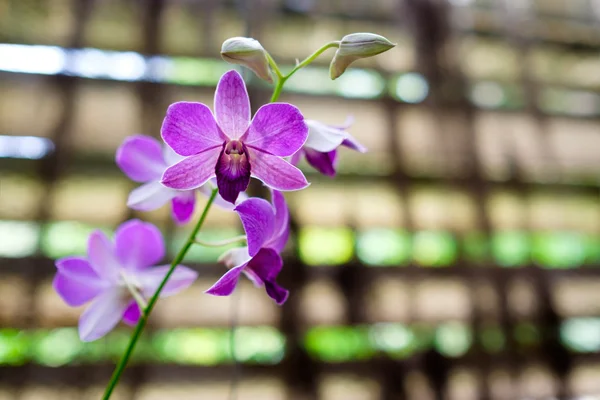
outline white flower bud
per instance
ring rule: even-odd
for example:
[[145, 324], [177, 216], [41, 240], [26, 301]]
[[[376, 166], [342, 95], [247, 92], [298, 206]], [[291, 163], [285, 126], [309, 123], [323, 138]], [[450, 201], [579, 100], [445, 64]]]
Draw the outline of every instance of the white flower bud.
[[332, 80], [336, 79], [343, 74], [348, 66], [353, 62], [359, 59], [364, 58], [371, 57], [384, 52], [396, 46], [396, 45], [384, 37], [373, 33], [353, 33], [343, 37], [332, 61], [330, 65], [330, 76]]
[[250, 69], [259, 77], [267, 82], [272, 83], [273, 81], [270, 70], [266, 52], [260, 43], [255, 39], [243, 37], [234, 37], [228, 39], [222, 44], [221, 55], [224, 60], [229, 63], [242, 65]]

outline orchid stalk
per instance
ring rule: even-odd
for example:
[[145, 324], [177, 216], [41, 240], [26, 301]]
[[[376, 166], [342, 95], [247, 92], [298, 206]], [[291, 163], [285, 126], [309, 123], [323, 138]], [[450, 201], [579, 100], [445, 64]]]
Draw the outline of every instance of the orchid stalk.
[[[289, 211], [283, 192], [301, 190], [309, 186], [303, 172], [295, 166], [303, 156], [318, 172], [334, 177], [338, 147], [344, 146], [359, 152], [367, 150], [346, 131], [350, 125], [335, 127], [307, 119], [295, 105], [277, 101], [287, 80], [330, 48], [338, 48], [330, 64], [331, 78], [336, 79], [355, 60], [376, 55], [395, 46], [384, 37], [360, 32], [322, 46], [284, 75], [272, 56], [254, 39], [241, 37], [231, 38], [223, 43], [221, 54], [225, 61], [244, 66], [269, 83], [276, 81], [270, 101], [258, 109], [253, 118], [246, 86], [240, 74], [233, 69], [222, 76], [216, 88], [213, 111], [203, 103], [179, 102], [169, 106], [161, 128], [162, 144], [151, 136], [134, 135], [126, 139], [117, 151], [115, 162], [131, 180], [142, 184], [130, 193], [127, 204], [132, 210], [151, 211], [170, 203], [174, 221], [179, 225], [187, 223], [192, 217], [198, 191], [209, 198], [185, 243], [169, 265], [156, 266], [166, 253], [163, 237], [154, 225], [136, 220], [125, 222], [118, 228], [112, 241], [98, 230], [89, 237], [87, 257], [66, 257], [56, 261], [57, 272], [53, 284], [55, 290], [68, 305], [75, 307], [90, 303], [79, 319], [79, 334], [82, 341], [92, 341], [104, 336], [121, 321], [135, 327], [128, 345], [113, 373], [102, 398], [109, 400], [125, 369], [159, 298], [173, 295], [189, 287], [197, 277], [198, 273], [181, 264], [192, 246], [218, 247], [233, 244], [241, 245], [225, 252], [219, 259], [229, 270], [204, 293], [216, 296], [228, 296], [234, 292], [238, 281], [244, 275], [280, 306], [288, 299], [289, 291], [276, 282], [283, 265], [282, 253], [289, 237]], [[205, 242], [197, 237], [213, 204], [237, 214], [245, 233], [223, 241]], [[257, 179], [270, 189], [270, 201], [259, 198], [248, 198], [246, 192], [251, 178]]]

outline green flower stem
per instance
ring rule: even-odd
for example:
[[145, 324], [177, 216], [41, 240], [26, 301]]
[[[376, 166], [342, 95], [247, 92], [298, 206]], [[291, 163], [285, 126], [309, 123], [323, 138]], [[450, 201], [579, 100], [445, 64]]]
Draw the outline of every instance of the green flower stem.
[[276, 102], [280, 95], [284, 85], [287, 80], [300, 69], [310, 64], [324, 52], [328, 49], [334, 47], [339, 47], [340, 42], [334, 41], [326, 44], [320, 48], [311, 55], [301, 62], [296, 65], [287, 75], [282, 75], [281, 71], [271, 56], [267, 52], [267, 58], [271, 66], [278, 78], [276, 86], [270, 100], [271, 103]]
[[104, 400], [109, 400], [123, 373], [138, 341], [147, 323], [149, 317], [158, 299], [161, 292], [178, 264], [182, 262], [185, 256], [194, 242], [194, 240], [204, 223], [206, 219], [209, 210], [219, 190], [213, 189], [210, 197], [202, 213], [200, 218], [189, 236], [185, 244], [179, 252], [171, 264], [169, 270], [163, 279], [156, 291], [150, 299], [146, 308], [144, 309], [139, 321], [135, 328], [127, 348], [120, 360], [111, 378], [102, 398]]

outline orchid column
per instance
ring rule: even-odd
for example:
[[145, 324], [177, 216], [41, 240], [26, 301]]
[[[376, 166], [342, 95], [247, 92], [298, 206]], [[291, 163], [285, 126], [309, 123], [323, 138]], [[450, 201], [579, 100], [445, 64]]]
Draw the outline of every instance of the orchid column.
[[[240, 74], [233, 70], [224, 74], [217, 85], [213, 110], [201, 103], [177, 102], [168, 107], [161, 130], [162, 144], [152, 137], [137, 135], [127, 138], [117, 151], [116, 163], [129, 178], [143, 184], [131, 192], [127, 205], [135, 210], [150, 211], [171, 203], [173, 218], [177, 224], [186, 224], [193, 214], [197, 191], [207, 196], [208, 201], [185, 243], [170, 264], [152, 268], [164, 258], [165, 246], [159, 230], [151, 224], [135, 220], [124, 223], [117, 229], [113, 242], [99, 231], [90, 235], [87, 257], [68, 257], [56, 261], [57, 272], [53, 287], [68, 305], [79, 306], [91, 302], [79, 321], [80, 338], [84, 341], [96, 340], [109, 332], [121, 321], [135, 326], [131, 339], [107, 386], [103, 399], [108, 400], [122, 375], [159, 297], [173, 295], [189, 287], [197, 277], [197, 273], [181, 264], [192, 245], [219, 246], [240, 242], [240, 247], [225, 252], [220, 259], [229, 270], [205, 293], [225, 297], [233, 292], [242, 273], [279, 305], [284, 305], [289, 293], [275, 281], [283, 266], [281, 254], [289, 238], [289, 212], [282, 192], [306, 189], [310, 185], [301, 170], [295, 166], [303, 156], [311, 166], [327, 176], [335, 177], [338, 146], [344, 146], [363, 153], [367, 150], [347, 132], [349, 125], [333, 127], [308, 119], [294, 105], [277, 101], [287, 80], [330, 48], [337, 49], [329, 67], [331, 79], [337, 79], [355, 60], [376, 55], [396, 46], [384, 37], [369, 33], [355, 33], [324, 45], [284, 75], [270, 54], [255, 39], [239, 37], [229, 39], [223, 43], [221, 54], [224, 60], [250, 68], [259, 78], [275, 85], [270, 103], [260, 107], [252, 119], [246, 86]], [[245, 235], [220, 242], [207, 243], [196, 239], [213, 203], [239, 216]], [[245, 192], [253, 176], [270, 189], [270, 200], [248, 197]]]

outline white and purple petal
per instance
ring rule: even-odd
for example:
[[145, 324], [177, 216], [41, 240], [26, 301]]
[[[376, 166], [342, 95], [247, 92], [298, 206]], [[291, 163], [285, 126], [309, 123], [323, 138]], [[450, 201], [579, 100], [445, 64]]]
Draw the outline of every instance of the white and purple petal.
[[98, 339], [105, 335], [115, 327], [122, 318], [129, 304], [129, 299], [124, 298], [120, 288], [114, 288], [106, 291], [99, 295], [95, 299], [82, 314], [79, 321], [79, 335], [81, 340], [85, 342], [93, 341]]
[[251, 165], [251, 175], [260, 180], [272, 189], [283, 191], [290, 191], [303, 189], [309, 186], [304, 174], [297, 168], [280, 157], [265, 153], [252, 148], [248, 148], [248, 152]]
[[309, 128], [309, 132], [308, 137], [303, 147], [311, 149], [321, 152], [328, 152], [333, 150], [340, 146], [345, 139], [347, 134], [344, 130], [329, 126], [317, 121], [311, 120], [305, 120], [306, 123]]
[[163, 206], [175, 197], [179, 193], [176, 190], [166, 187], [159, 181], [151, 181], [140, 186], [132, 190], [128, 196], [127, 205], [130, 208], [140, 211], [150, 211], [155, 210]]
[[116, 283], [119, 278], [119, 263], [116, 257], [114, 245], [101, 230], [97, 230], [92, 233], [88, 239], [88, 260], [91, 267], [97, 274], [100, 277], [108, 282]]
[[359, 152], [363, 153], [367, 152], [367, 148], [360, 143], [353, 137], [350, 134], [346, 133], [346, 137], [342, 143], [342, 145], [352, 149]]
[[[190, 287], [197, 278], [198, 274], [197, 272], [185, 266], [179, 265], [178, 264], [161, 292], [160, 297], [167, 297], [178, 293]], [[164, 265], [136, 272], [135, 278], [141, 283], [143, 295], [149, 298], [153, 295], [166, 275], [171, 266], [168, 265]]]
[[262, 106], [256, 113], [252, 121], [248, 130], [241, 139], [246, 146], [252, 147], [277, 156], [290, 156], [299, 150], [308, 138], [308, 128], [300, 111], [295, 106], [285, 103], [270, 103]]
[[66, 257], [56, 261], [57, 273], [53, 281], [53, 287], [58, 294], [69, 306], [76, 307], [83, 305], [97, 296], [104, 290], [111, 286], [110, 282], [102, 280], [91, 266], [88, 261], [80, 257]]
[[240, 74], [234, 70], [230, 70], [221, 77], [216, 89], [214, 103], [216, 121], [224, 133], [231, 139], [239, 139], [246, 131], [250, 123], [251, 112], [249, 99], [245, 84]]
[[138, 182], [145, 182], [159, 179], [167, 165], [163, 156], [161, 144], [155, 139], [149, 136], [141, 135], [136, 135], [126, 138], [125, 140], [117, 150], [116, 155], [116, 162], [120, 169], [132, 180]]
[[161, 233], [156, 226], [137, 220], [131, 220], [120, 225], [115, 234], [115, 239], [116, 255], [121, 266], [130, 271], [134, 271], [147, 268], [156, 264], [165, 256], [165, 248], [163, 238]]
[[196, 199], [196, 195], [194, 189], [189, 191], [185, 191], [177, 192], [177, 194], [172, 200], [172, 214], [174, 219], [176, 223], [180, 224], [184, 224], [188, 222], [193, 214], [195, 206]]
[[164, 141], [178, 154], [184, 156], [191, 156], [208, 150], [215, 147], [220, 147], [227, 139], [220, 130], [209, 108], [205, 105], [201, 103], [187, 102], [180, 102], [169, 105], [161, 130], [161, 134]]
[[170, 167], [164, 172], [161, 183], [167, 187], [179, 190], [188, 190], [195, 189], [203, 185], [210, 179], [215, 176], [215, 168], [221, 152], [221, 148], [215, 148], [196, 155], [191, 156]]

